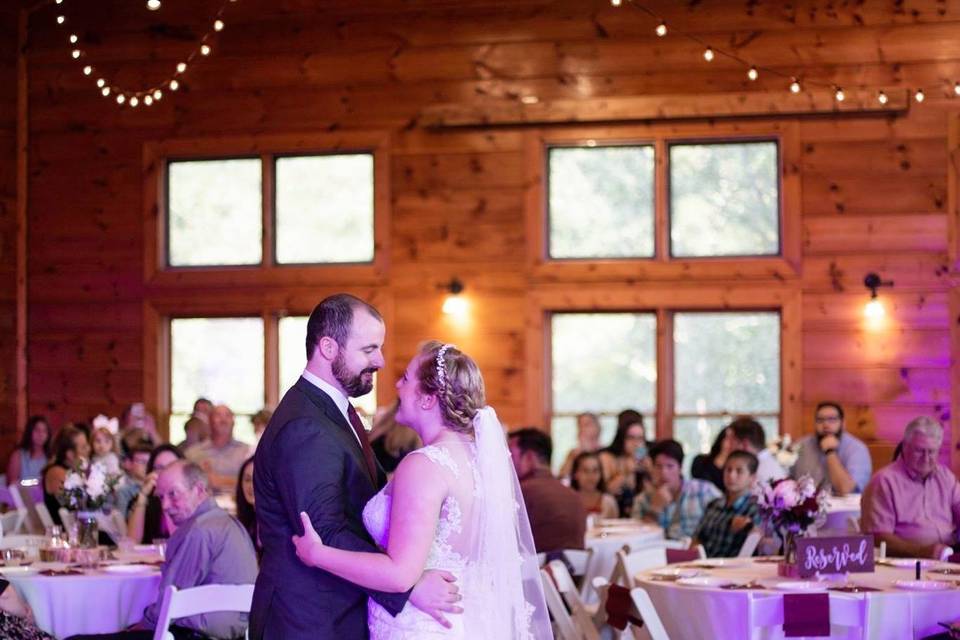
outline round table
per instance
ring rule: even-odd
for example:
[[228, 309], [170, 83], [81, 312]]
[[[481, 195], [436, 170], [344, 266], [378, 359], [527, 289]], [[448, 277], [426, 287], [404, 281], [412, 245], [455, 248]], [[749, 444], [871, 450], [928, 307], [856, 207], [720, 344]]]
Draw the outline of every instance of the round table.
[[32, 608], [38, 627], [61, 639], [76, 634], [114, 633], [142, 619], [144, 608], [157, 600], [160, 581], [160, 568], [149, 565], [113, 565], [123, 568], [111, 569], [108, 565], [97, 569], [83, 570], [83, 575], [43, 575], [39, 572], [48, 569], [65, 569], [63, 563], [34, 563], [28, 567], [0, 568], [0, 575], [9, 582]]
[[[637, 576], [638, 585], [647, 591], [670, 637], [688, 639], [744, 640], [752, 637], [749, 627], [750, 598], [789, 593], [772, 586], [789, 579], [776, 577], [777, 564], [756, 559], [728, 559], [732, 566], [720, 568], [698, 568], [700, 575], [723, 577], [738, 583], [759, 581], [767, 588], [728, 590], [717, 587], [688, 586], [675, 582], [656, 579], [657, 570], [643, 572]], [[913, 580], [915, 569], [878, 565], [875, 573], [858, 573], [848, 575], [849, 582], [879, 589], [881, 591], [844, 595], [867, 599], [867, 620], [863, 637], [872, 640], [898, 640], [917, 639], [944, 631], [936, 622], [960, 619], [960, 590], [957, 586], [941, 591], [909, 591], [893, 585], [896, 580]], [[928, 571], [923, 577], [954, 583], [958, 576], [939, 575]], [[768, 629], [761, 638], [784, 638], [782, 629]], [[671, 568], [698, 566], [697, 562], [671, 565]], [[958, 566], [937, 563], [933, 568]], [[847, 635], [833, 635], [832, 638], [847, 638]]]
[[591, 586], [593, 578], [598, 576], [610, 578], [616, 563], [616, 554], [625, 544], [634, 549], [665, 539], [663, 529], [655, 525], [631, 519], [608, 519], [599, 521], [597, 525], [587, 531], [585, 539], [585, 547], [594, 551], [583, 582], [583, 593], [588, 602], [596, 602], [596, 595]]
[[861, 494], [851, 494], [844, 496], [830, 496], [827, 501], [826, 512], [826, 521], [820, 529], [819, 535], [846, 535], [850, 533], [849, 518], [853, 517], [859, 521], [861, 514]]

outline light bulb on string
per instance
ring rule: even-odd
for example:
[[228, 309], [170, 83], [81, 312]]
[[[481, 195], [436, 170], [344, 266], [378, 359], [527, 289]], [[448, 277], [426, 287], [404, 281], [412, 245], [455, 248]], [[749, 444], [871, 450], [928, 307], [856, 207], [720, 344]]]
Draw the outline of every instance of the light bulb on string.
[[703, 53], [703, 57], [705, 61], [710, 62], [715, 58], [715, 54], [712, 48], [708, 46]]
[[790, 92], [796, 94], [801, 91], [801, 86], [799, 82], [796, 78], [793, 78], [789, 87]]
[[156, 89], [153, 93], [153, 95], [154, 99], [158, 101], [162, 99], [163, 95], [162, 91], [160, 89]]
[[179, 87], [179, 82], [175, 79], [174, 79], [169, 82], [169, 86], [172, 91], [176, 91]]
[[75, 34], [71, 34], [69, 37], [69, 42], [72, 44], [76, 44], [78, 41], [78, 36]]
[[666, 36], [668, 31], [666, 23], [662, 20], [658, 25], [655, 30], [656, 35], [660, 37]]
[[61, 25], [65, 23], [66, 19], [64, 15], [58, 15], [56, 19], [57, 23]]
[[71, 56], [75, 59], [79, 59], [81, 55], [81, 51], [77, 49], [75, 49], [71, 52]]
[[105, 97], [110, 95], [110, 88], [108, 87], [103, 87], [101, 91], [102, 95]]
[[219, 32], [223, 30], [224, 26], [224, 22], [218, 19], [214, 22], [213, 26], [215, 31]]
[[207, 56], [210, 54], [211, 50], [210, 46], [203, 44], [200, 48], [200, 52], [202, 55]]
[[835, 91], [835, 97], [836, 101], [841, 102], [845, 101], [845, 94], [842, 88], [838, 86]]
[[182, 62], [181, 62], [177, 64], [176, 69], [177, 73], [184, 73], [187, 67], [186, 63]]
[[97, 81], [97, 86], [102, 88], [103, 87], [106, 85], [106, 82], [104, 78], [99, 78]]
[[144, 96], [143, 101], [144, 105], [148, 106], [152, 105], [153, 101], [153, 97], [148, 94]]
[[756, 67], [751, 67], [747, 72], [748, 79], [752, 81], [756, 81], [759, 77], [759, 73]]
[[161, 8], [161, 0], [147, 0], [146, 5], [148, 10], [155, 11]]
[[87, 76], [91, 75], [93, 70], [92, 66], [88, 65], [83, 68], [83, 74]]
[[130, 106], [136, 108], [139, 104], [139, 100], [137, 96], [132, 96], [130, 99], [129, 104]]
[[925, 95], [922, 89], [918, 89], [915, 93], [914, 97], [917, 103], [921, 103], [925, 100]]
[[622, 2], [622, 0], [611, 0], [611, 5], [615, 7], [617, 7], [621, 6]]
[[878, 92], [877, 98], [878, 102], [882, 105], [886, 105], [887, 104], [889, 99], [885, 92], [881, 90], [881, 91]]
[[117, 103], [122, 105], [125, 101], [126, 99], [124, 94], [118, 94], [116, 97], [116, 101]]
[[956, 82], [954, 86], [954, 94], [960, 96], [960, 82]]

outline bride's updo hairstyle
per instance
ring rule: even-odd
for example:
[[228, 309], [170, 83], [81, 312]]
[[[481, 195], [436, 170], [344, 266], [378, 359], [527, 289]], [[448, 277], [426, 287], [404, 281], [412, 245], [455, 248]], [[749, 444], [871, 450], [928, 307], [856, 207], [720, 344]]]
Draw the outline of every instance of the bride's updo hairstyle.
[[428, 341], [421, 346], [419, 354], [422, 358], [417, 374], [418, 382], [423, 393], [434, 395], [438, 398], [442, 417], [446, 425], [456, 432], [473, 435], [473, 420], [479, 409], [485, 405], [484, 382], [479, 368], [474, 360], [454, 346], [436, 341]]

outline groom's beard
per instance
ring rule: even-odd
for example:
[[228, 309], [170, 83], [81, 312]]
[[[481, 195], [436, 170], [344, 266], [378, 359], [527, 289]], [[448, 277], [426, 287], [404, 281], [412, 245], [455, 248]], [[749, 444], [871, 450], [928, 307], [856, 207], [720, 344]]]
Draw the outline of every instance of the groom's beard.
[[[347, 393], [348, 397], [360, 397], [370, 392], [373, 387], [373, 375], [377, 370], [377, 368], [367, 368], [355, 374], [349, 370], [343, 357], [342, 354], [338, 354], [332, 364], [332, 372], [335, 378]], [[366, 381], [363, 376], [368, 372], [371, 377]]]

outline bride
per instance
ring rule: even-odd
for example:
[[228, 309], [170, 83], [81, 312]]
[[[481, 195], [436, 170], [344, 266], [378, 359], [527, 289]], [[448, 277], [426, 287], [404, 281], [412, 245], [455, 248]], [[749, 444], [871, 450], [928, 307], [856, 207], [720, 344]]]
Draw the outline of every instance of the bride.
[[409, 591], [426, 568], [453, 572], [461, 587], [463, 614], [454, 616], [449, 629], [409, 604], [395, 618], [371, 599], [368, 605], [368, 622], [372, 640], [406, 640], [416, 638], [475, 638], [484, 640], [552, 638], [528, 519], [501, 425], [493, 409], [484, 405], [484, 383], [475, 361], [452, 345], [432, 341], [423, 345], [397, 384], [399, 403], [396, 420], [415, 429], [426, 445], [403, 458], [392, 480], [366, 504], [363, 514], [364, 525], [385, 553], [352, 552], [324, 545], [305, 513], [301, 513], [305, 535], [293, 537], [299, 559], [369, 589], [392, 592]]

